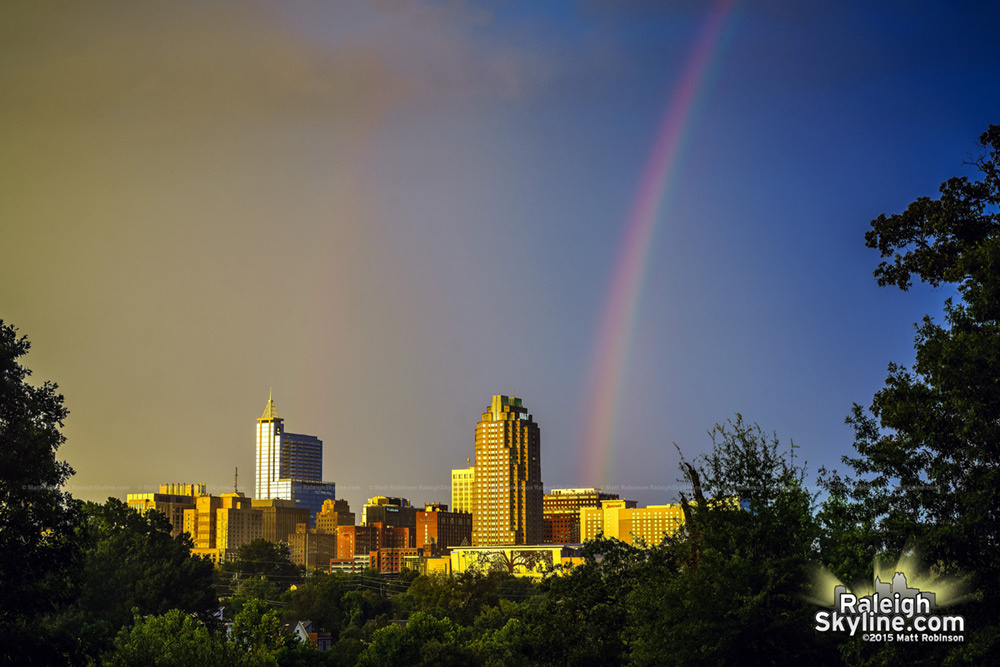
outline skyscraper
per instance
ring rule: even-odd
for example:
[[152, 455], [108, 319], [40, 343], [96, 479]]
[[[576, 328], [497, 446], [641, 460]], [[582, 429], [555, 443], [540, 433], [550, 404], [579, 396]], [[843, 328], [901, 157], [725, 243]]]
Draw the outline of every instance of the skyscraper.
[[540, 544], [543, 537], [543, 491], [540, 469], [540, 428], [523, 406], [521, 399], [495, 394], [476, 428], [472, 544], [479, 545], [524, 544]]
[[255, 495], [258, 500], [276, 499], [294, 500], [297, 506], [309, 508], [311, 521], [322, 507], [324, 500], [335, 498], [335, 483], [322, 481], [322, 440], [314, 436], [287, 432], [270, 395], [262, 416], [257, 420], [256, 441], [256, 484]]

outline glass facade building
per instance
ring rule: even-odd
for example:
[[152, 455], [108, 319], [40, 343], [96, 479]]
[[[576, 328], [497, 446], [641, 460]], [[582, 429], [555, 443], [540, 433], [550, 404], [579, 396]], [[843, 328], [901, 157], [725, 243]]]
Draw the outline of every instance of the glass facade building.
[[322, 481], [322, 465], [323, 441], [314, 436], [287, 432], [270, 395], [264, 411], [257, 421], [256, 434], [256, 465], [255, 496], [257, 500], [278, 499], [294, 501], [297, 507], [307, 508], [310, 512], [310, 522], [314, 522], [316, 513], [322, 510], [323, 501], [335, 499], [335, 483]]

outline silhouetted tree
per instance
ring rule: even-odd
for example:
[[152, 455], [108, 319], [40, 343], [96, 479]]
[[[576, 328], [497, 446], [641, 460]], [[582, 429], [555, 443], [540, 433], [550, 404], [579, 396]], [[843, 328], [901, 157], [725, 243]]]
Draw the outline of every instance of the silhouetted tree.
[[216, 611], [217, 601], [212, 586], [214, 567], [210, 561], [191, 555], [191, 539], [186, 535], [172, 537], [169, 521], [159, 512], [138, 513], [117, 499], [109, 498], [105, 504], [83, 503], [75, 538], [82, 548], [82, 561], [73, 574], [76, 600], [51, 620], [61, 633], [78, 639], [77, 652], [94, 657], [106, 650], [119, 630], [130, 623], [136, 611], [141, 614], [162, 614], [172, 609], [195, 614], [206, 620]]
[[958, 646], [922, 645], [904, 659], [918, 659], [935, 664], [946, 659], [981, 664], [1000, 663], [1000, 537], [1000, 253], [1000, 125], [993, 125], [980, 137], [981, 153], [970, 163], [979, 171], [979, 181], [957, 176], [940, 185], [940, 198], [920, 197], [901, 213], [875, 218], [865, 238], [867, 246], [878, 250], [884, 259], [874, 272], [878, 285], [910, 289], [914, 277], [935, 287], [947, 284], [956, 286], [959, 300], [945, 299], [943, 324], [926, 316], [917, 328], [915, 361], [912, 370], [891, 363], [884, 388], [877, 392], [868, 411], [856, 404], [847, 421], [854, 427], [857, 456], [844, 458], [856, 477], [830, 476], [827, 482], [853, 503], [856, 527], [867, 533], [856, 540], [866, 550], [898, 555], [912, 538], [937, 571], [968, 577], [978, 599], [961, 607], [967, 623], [966, 643]]
[[54, 383], [46, 382], [36, 388], [26, 381], [32, 372], [18, 362], [31, 348], [25, 336], [18, 337], [16, 329], [0, 320], [0, 638], [0, 654], [19, 664], [49, 664], [58, 650], [39, 619], [42, 614], [54, 611], [65, 601], [70, 589], [66, 581], [67, 572], [76, 557], [76, 545], [71, 537], [75, 513], [72, 498], [60, 488], [73, 472], [67, 463], [57, 460], [56, 452], [65, 439], [60, 430], [68, 413]]

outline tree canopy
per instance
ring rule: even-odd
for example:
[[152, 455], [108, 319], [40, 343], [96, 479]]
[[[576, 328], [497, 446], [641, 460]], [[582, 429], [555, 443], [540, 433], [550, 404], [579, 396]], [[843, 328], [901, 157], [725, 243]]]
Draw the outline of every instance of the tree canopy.
[[890, 363], [887, 380], [867, 410], [856, 404], [847, 421], [854, 427], [856, 456], [844, 458], [857, 477], [847, 479], [834, 476], [827, 482], [838, 498], [854, 502], [841, 508], [866, 530], [843, 555], [847, 563], [859, 549], [898, 555], [912, 539], [937, 571], [967, 577], [980, 598], [962, 609], [973, 632], [966, 646], [953, 654], [998, 655], [1000, 640], [997, 600], [1000, 593], [1000, 384], [1000, 140], [1000, 125], [993, 125], [980, 138], [980, 154], [971, 161], [980, 178], [953, 177], [940, 186], [940, 198], [919, 197], [901, 213], [874, 218], [865, 241], [884, 258], [873, 274], [880, 285], [909, 289], [914, 278], [935, 287], [949, 283], [957, 288], [957, 299], [947, 298], [941, 324], [927, 315], [917, 327], [913, 369]]
[[67, 591], [65, 577], [76, 556], [76, 545], [71, 537], [75, 512], [72, 498], [60, 488], [73, 472], [68, 464], [56, 458], [56, 452], [65, 439], [60, 429], [68, 413], [56, 384], [47, 381], [36, 387], [27, 382], [32, 372], [18, 361], [31, 349], [27, 337], [18, 337], [16, 329], [0, 320], [0, 576], [0, 636], [5, 637], [0, 649], [24, 664], [49, 652], [43, 632], [31, 625], [40, 614], [52, 611], [65, 599]]

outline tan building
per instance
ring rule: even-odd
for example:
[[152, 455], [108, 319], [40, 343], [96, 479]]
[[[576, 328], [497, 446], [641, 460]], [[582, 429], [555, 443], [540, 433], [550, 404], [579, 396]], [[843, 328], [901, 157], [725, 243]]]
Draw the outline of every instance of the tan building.
[[207, 556], [218, 562], [232, 559], [240, 546], [263, 536], [263, 520], [261, 511], [253, 509], [250, 499], [241, 493], [231, 493], [220, 496], [202, 496], [197, 499], [195, 509], [184, 510], [184, 529], [191, 534], [194, 545], [193, 554]]
[[543, 536], [543, 491], [540, 468], [540, 429], [523, 405], [521, 399], [494, 394], [492, 401], [476, 427], [472, 542], [474, 546], [489, 545], [539, 544]]
[[297, 507], [294, 501], [281, 499], [272, 499], [262, 500], [254, 499], [251, 506], [262, 513], [262, 538], [272, 542], [288, 542], [288, 537], [296, 532], [298, 524], [308, 524], [310, 517], [309, 509], [304, 507]]
[[330, 534], [337, 534], [337, 529], [341, 526], [351, 526], [355, 525], [356, 519], [355, 514], [350, 511], [349, 502], [343, 499], [331, 500], [327, 499], [323, 504], [322, 509], [316, 516], [316, 527], [318, 531]]
[[582, 508], [580, 512], [581, 536], [583, 541], [595, 539], [600, 532], [607, 538], [614, 538], [633, 545], [640, 540], [647, 545], [655, 545], [661, 543], [665, 535], [674, 533], [683, 523], [683, 514], [680, 504], [659, 505], [637, 508], [635, 501], [621, 500], [603, 500], [600, 508]]
[[195, 553], [205, 553], [216, 548], [216, 510], [222, 507], [222, 497], [211, 495], [205, 495], [196, 499], [196, 508], [184, 510], [184, 531], [190, 535], [193, 543]]
[[471, 466], [463, 469], [452, 469], [452, 476], [451, 505], [453, 512], [462, 512], [473, 513], [474, 497], [473, 491], [474, 483], [475, 467]]
[[576, 544], [581, 542], [580, 509], [586, 507], [598, 508], [602, 500], [618, 499], [618, 494], [607, 494], [596, 488], [575, 488], [571, 489], [554, 489], [543, 496], [543, 543]]
[[184, 510], [196, 508], [196, 498], [206, 495], [206, 489], [205, 484], [165, 484], [159, 486], [159, 491], [155, 493], [127, 494], [126, 501], [129, 507], [143, 513], [149, 510], [156, 510], [163, 514], [171, 524], [171, 536], [176, 537], [184, 533]]
[[308, 528], [306, 524], [299, 523], [295, 532], [286, 536], [292, 562], [298, 565], [304, 565], [308, 570], [321, 569], [328, 569], [330, 560], [337, 557], [337, 535], [320, 532], [314, 528]]

